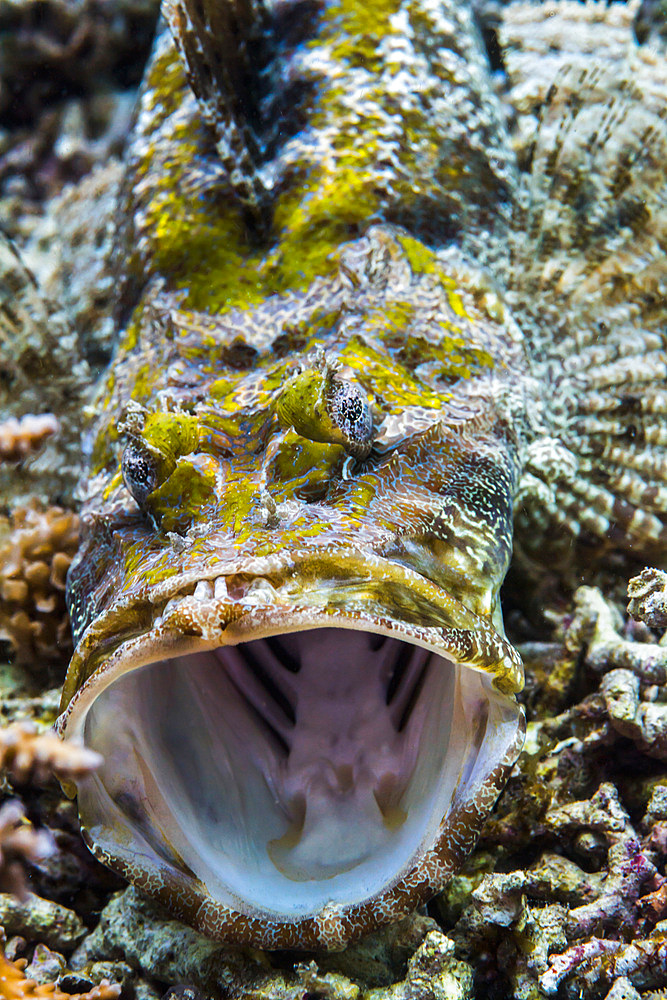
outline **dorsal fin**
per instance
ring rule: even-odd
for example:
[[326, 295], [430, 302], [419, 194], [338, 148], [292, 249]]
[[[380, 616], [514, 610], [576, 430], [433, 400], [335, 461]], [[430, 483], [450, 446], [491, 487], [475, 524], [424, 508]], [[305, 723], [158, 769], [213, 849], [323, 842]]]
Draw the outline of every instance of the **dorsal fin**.
[[[633, 46], [629, 13], [623, 45], [616, 22], [607, 60], [597, 46], [595, 64], [581, 55], [574, 66], [560, 70], [543, 103], [538, 129], [523, 161], [526, 169], [512, 247], [511, 296], [516, 315], [528, 339], [539, 398], [535, 411], [517, 524], [518, 544], [544, 558], [546, 541], [561, 537], [571, 562], [571, 537], [586, 543], [582, 551], [587, 561], [610, 548], [623, 549], [637, 556], [667, 552], [667, 178], [667, 108], [664, 103], [664, 70], [651, 55]], [[595, 5], [595, 17], [603, 17], [601, 5]], [[575, 5], [563, 5], [564, 17]]]
[[259, 211], [268, 198], [269, 193], [259, 174], [264, 152], [261, 102], [264, 76], [269, 63], [269, 15], [262, 0], [167, 0], [163, 9], [187, 69], [189, 81], [207, 120], [214, 132], [220, 157], [239, 196], [249, 208]]

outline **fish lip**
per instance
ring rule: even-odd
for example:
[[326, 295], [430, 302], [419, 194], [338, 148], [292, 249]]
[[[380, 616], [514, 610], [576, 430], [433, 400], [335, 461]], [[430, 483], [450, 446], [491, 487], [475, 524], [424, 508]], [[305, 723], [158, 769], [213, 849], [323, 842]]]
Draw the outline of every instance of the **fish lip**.
[[[147, 594], [117, 604], [108, 612], [93, 620], [78, 642], [64, 683], [57, 729], [64, 734], [75, 701], [101, 671], [107, 672], [129, 649], [146, 664], [149, 649], [152, 660], [177, 655], [292, 631], [325, 627], [355, 628], [399, 638], [450, 657], [491, 675], [498, 691], [511, 696], [521, 691], [524, 682], [522, 661], [515, 648], [495, 629], [490, 617], [477, 614], [443, 588], [420, 573], [389, 558], [353, 550], [331, 553], [308, 552], [301, 556], [252, 558], [241, 568], [238, 562], [200, 573], [190, 572], [169, 580], [169, 588], [158, 584]], [[340, 598], [348, 598], [358, 584], [370, 589], [395, 586], [409, 595], [418, 595], [430, 603], [439, 624], [427, 625], [410, 622], [382, 610], [365, 610], [357, 600], [354, 610], [342, 606]], [[204, 602], [195, 599], [192, 591], [201, 580], [211, 583], [222, 576], [231, 579], [243, 577], [248, 585], [243, 597]], [[287, 582], [287, 589], [276, 589], [276, 603], [250, 604], [244, 599], [255, 584], [280, 578]], [[144, 625], [117, 641], [118, 609], [131, 611], [143, 607]], [[170, 618], [159, 613], [180, 593], [182, 599]], [[337, 573], [341, 574], [338, 588], [330, 586]], [[289, 590], [296, 579], [300, 593]], [[313, 585], [309, 591], [304, 585], [309, 580]]]

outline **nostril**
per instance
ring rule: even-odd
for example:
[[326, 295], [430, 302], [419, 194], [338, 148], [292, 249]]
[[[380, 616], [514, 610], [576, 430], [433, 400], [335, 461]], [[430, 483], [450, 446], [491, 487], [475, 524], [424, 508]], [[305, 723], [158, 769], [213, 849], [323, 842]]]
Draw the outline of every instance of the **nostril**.
[[310, 504], [323, 502], [326, 498], [328, 494], [330, 486], [329, 481], [315, 481], [311, 483], [305, 483], [295, 490], [294, 496], [302, 502]]

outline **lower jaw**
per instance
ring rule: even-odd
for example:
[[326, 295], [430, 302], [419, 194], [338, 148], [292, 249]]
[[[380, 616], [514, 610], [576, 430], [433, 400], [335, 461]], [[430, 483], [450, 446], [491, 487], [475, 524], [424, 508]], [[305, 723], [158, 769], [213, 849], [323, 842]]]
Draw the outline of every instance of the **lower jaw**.
[[266, 639], [146, 660], [141, 666], [119, 651], [115, 671], [96, 683], [91, 677], [63, 727], [67, 736], [77, 734], [105, 756], [105, 765], [78, 788], [82, 821], [95, 854], [210, 936], [267, 947], [335, 947], [410, 910], [437, 891], [469, 851], [522, 742], [522, 717], [512, 697], [496, 691], [492, 676], [443, 654], [359, 629], [322, 628], [281, 633], [277, 658]]

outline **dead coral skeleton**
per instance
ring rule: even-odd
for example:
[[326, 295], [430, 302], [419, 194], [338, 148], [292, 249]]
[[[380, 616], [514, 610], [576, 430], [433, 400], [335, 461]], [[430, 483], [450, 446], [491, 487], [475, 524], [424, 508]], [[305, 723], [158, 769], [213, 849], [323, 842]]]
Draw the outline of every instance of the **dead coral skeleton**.
[[[506, 935], [499, 936], [499, 953], [506, 953], [505, 963], [514, 964], [515, 996], [531, 995], [536, 979], [545, 995], [571, 995], [564, 990], [572, 976], [572, 996], [578, 995], [582, 977], [596, 963], [589, 981], [609, 986], [621, 974], [629, 975], [633, 983], [645, 981], [648, 986], [663, 985], [667, 971], [650, 977], [647, 972], [654, 954], [660, 953], [660, 934], [657, 930], [642, 943], [650, 942], [642, 952], [623, 952], [624, 942], [617, 935], [634, 934], [646, 916], [651, 927], [662, 915], [661, 905], [667, 882], [657, 871], [655, 855], [634, 829], [613, 784], [604, 782], [592, 797], [547, 809], [542, 829], [551, 832], [566, 851], [585, 830], [594, 833], [607, 843], [606, 871], [587, 873], [567, 857], [545, 852], [530, 868], [504, 873], [487, 873], [471, 894], [471, 905], [465, 910], [452, 935], [465, 955], [478, 951], [489, 935], [489, 928], [510, 929], [520, 936], [521, 944], [515, 951]], [[607, 971], [609, 956], [614, 956], [613, 973]]]
[[[456, 921], [447, 932], [456, 943], [457, 954], [474, 961], [478, 974], [509, 977], [508, 994], [519, 1000], [547, 997], [636, 1000], [641, 992], [667, 989], [667, 778], [662, 763], [667, 757], [667, 690], [667, 646], [625, 638], [633, 633], [618, 610], [594, 588], [578, 590], [574, 616], [563, 620], [562, 656], [569, 656], [575, 668], [566, 679], [579, 685], [584, 699], [555, 717], [539, 718], [528, 723], [526, 748], [497, 808], [482, 834], [477, 866], [472, 858], [469, 871], [456, 877], [445, 891], [442, 906], [446, 921]], [[455, 904], [463, 889], [467, 891], [462, 909]], [[647, 628], [633, 635], [653, 639]]]
[[51, 413], [39, 415], [27, 414], [18, 420], [12, 417], [0, 422], [0, 461], [15, 462], [22, 461], [39, 451], [44, 442], [59, 431], [60, 427], [58, 419]]
[[[616, 732], [633, 740], [640, 749], [653, 757], [667, 760], [667, 702], [664, 697], [664, 686], [667, 679], [667, 647], [651, 642], [639, 642], [624, 638], [620, 634], [623, 622], [618, 610], [605, 600], [598, 589], [582, 586], [575, 595], [575, 615], [566, 633], [565, 643], [568, 648], [582, 650], [584, 664], [596, 673], [603, 674], [599, 692], [603, 699], [605, 720]], [[603, 725], [593, 739], [605, 737]], [[558, 720], [551, 720], [550, 729], [558, 725]], [[572, 712], [581, 713], [582, 706], [577, 706]]]
[[605, 983], [609, 985], [619, 978], [626, 977], [636, 989], [658, 989], [667, 983], [667, 934], [658, 932], [647, 938], [626, 944], [622, 941], [596, 938], [575, 945], [562, 955], [551, 956], [552, 966], [540, 979], [540, 986], [548, 996], [558, 995], [563, 979], [577, 970], [580, 988], [591, 990]]
[[590, 800], [578, 801], [553, 811], [548, 818], [548, 825], [556, 832], [561, 833], [567, 828], [576, 831], [585, 828], [600, 831], [608, 839], [607, 873], [599, 885], [599, 892], [593, 901], [571, 909], [567, 917], [566, 932], [570, 939], [583, 937], [602, 927], [609, 929], [633, 928], [637, 919], [637, 902], [648, 882], [654, 890], [661, 891], [666, 883], [660, 875], [630, 823], [630, 818], [620, 803], [616, 789], [611, 783], [604, 783]]
[[617, 609], [606, 601], [597, 588], [580, 587], [575, 594], [575, 615], [566, 635], [566, 646], [584, 648], [586, 665], [598, 673], [606, 673], [615, 668], [631, 671], [645, 684], [664, 684], [667, 679], [667, 648], [654, 643], [638, 642], [622, 638], [619, 632], [624, 623]]

